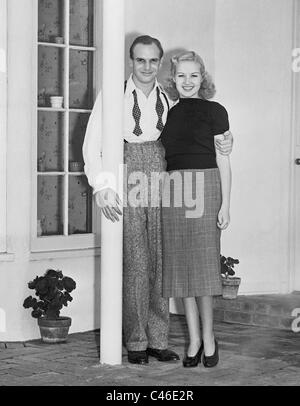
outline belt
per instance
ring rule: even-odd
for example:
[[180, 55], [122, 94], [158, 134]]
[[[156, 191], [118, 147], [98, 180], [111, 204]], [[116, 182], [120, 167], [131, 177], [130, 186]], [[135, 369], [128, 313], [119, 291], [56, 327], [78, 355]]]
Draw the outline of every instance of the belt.
[[[161, 136], [156, 140], [153, 142], [160, 140], [161, 138]], [[124, 138], [123, 141], [124, 139], [124, 143], [128, 143], [128, 140], [127, 142]]]

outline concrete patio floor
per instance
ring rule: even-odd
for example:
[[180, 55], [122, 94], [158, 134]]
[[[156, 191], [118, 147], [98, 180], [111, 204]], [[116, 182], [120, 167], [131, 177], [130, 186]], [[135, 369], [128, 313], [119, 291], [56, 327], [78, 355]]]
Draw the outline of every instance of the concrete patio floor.
[[[195, 368], [189, 369], [183, 368], [181, 362], [169, 363], [162, 363], [151, 357], [147, 366], [137, 366], [128, 363], [125, 349], [123, 349], [123, 364], [119, 366], [99, 365], [99, 331], [70, 334], [67, 343], [50, 345], [37, 340], [21, 343], [0, 343], [0, 386], [7, 386], [158, 386], [236, 386], [240, 385], [253, 386], [279, 386], [283, 385], [294, 386], [300, 385], [300, 333], [284, 330], [221, 322], [216, 322], [215, 331], [220, 347], [220, 362], [217, 367], [210, 369], [204, 368], [202, 364]], [[170, 329], [170, 348], [177, 351], [182, 360], [187, 342], [187, 332], [184, 316], [172, 315]]]

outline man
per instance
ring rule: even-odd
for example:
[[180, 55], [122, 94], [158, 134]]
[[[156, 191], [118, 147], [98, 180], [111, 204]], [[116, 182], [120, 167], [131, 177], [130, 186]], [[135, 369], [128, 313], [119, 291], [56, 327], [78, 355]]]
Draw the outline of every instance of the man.
[[[168, 342], [169, 315], [168, 300], [162, 297], [162, 257], [161, 234], [161, 216], [160, 207], [150, 207], [150, 202], [147, 207], [127, 204], [123, 210], [124, 234], [123, 301], [123, 326], [125, 343], [128, 351], [128, 362], [139, 364], [147, 364], [149, 355], [161, 361], [170, 361], [179, 360], [179, 356], [167, 348]], [[130, 63], [132, 73], [125, 85], [124, 102], [124, 162], [127, 166], [127, 177], [134, 172], [143, 172], [149, 180], [152, 173], [165, 171], [164, 151], [159, 139], [165, 123], [169, 109], [172, 104], [157, 80], [157, 75], [162, 64], [163, 50], [159, 41], [149, 36], [142, 36], [135, 39], [130, 48]], [[83, 153], [87, 178], [94, 191], [97, 204], [105, 216], [112, 221], [118, 221], [121, 214], [119, 197], [107, 182], [103, 182], [101, 175], [101, 159], [99, 133], [100, 98], [98, 97], [89, 121], [83, 148]], [[230, 153], [232, 148], [232, 138], [231, 133], [228, 139], [221, 142], [221, 151], [226, 154]], [[127, 183], [128, 193], [133, 186]]]

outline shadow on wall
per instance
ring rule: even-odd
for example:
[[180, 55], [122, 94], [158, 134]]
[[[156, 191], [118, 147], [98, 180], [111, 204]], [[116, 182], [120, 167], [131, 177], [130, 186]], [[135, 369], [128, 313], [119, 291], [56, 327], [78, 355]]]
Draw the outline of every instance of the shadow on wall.
[[[163, 42], [162, 46], [165, 52], [161, 69], [159, 73], [158, 78], [159, 82], [164, 86], [168, 86], [168, 80], [170, 77], [170, 58], [176, 54], [183, 52], [185, 52], [188, 50], [185, 48], [174, 48], [170, 50], [165, 51]], [[129, 52], [130, 47], [136, 37], [143, 35], [147, 35], [149, 34], [138, 32], [131, 32], [126, 35], [125, 40], [125, 78], [127, 79], [131, 73], [131, 69], [128, 62], [130, 57]], [[160, 40], [159, 38], [156, 39]]]
[[159, 73], [158, 78], [159, 82], [161, 83], [164, 88], [166, 88], [169, 86], [169, 82], [171, 78], [171, 59], [173, 56], [183, 52], [187, 52], [187, 49], [183, 48], [173, 48], [173, 49], [166, 51], [165, 50], [162, 66]]
[[136, 32], [127, 33], [125, 37], [125, 79], [126, 79], [130, 76], [131, 72], [131, 69], [129, 65], [129, 61], [130, 57], [129, 52], [130, 47], [136, 37], [137, 37], [145, 34], [138, 32], [134, 31]]

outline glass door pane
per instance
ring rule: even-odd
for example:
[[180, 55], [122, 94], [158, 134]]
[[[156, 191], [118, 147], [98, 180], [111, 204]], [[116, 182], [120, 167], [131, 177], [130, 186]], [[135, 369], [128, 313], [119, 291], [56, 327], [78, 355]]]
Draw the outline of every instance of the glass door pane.
[[46, 46], [39, 46], [38, 53], [38, 107], [51, 107], [51, 96], [63, 96], [63, 88], [64, 66], [64, 61], [63, 50], [59, 48]]
[[70, 108], [76, 109], [91, 109], [93, 105], [93, 53], [90, 51], [86, 51], [70, 50], [70, 96], [69, 100]]
[[69, 234], [77, 234], [92, 233], [92, 192], [90, 187], [85, 176], [70, 176], [69, 183], [69, 226], [68, 230]]
[[63, 235], [63, 180], [62, 176], [48, 176], [38, 176], [38, 195], [37, 218], [37, 222], [41, 229], [41, 235], [47, 236], [56, 235]]
[[93, 46], [93, 29], [94, 23], [93, 19], [94, 13], [93, 14], [94, 6], [94, 0], [70, 0], [70, 44], [74, 45], [83, 46]]
[[85, 133], [89, 117], [89, 114], [85, 113], [73, 113], [75, 112], [69, 114], [69, 124], [70, 122], [69, 131], [70, 129], [69, 138], [69, 167], [71, 172], [83, 172], [83, 168], [84, 164], [82, 153], [82, 149]]
[[64, 162], [63, 158], [64, 147], [63, 143], [64, 135], [64, 120], [63, 113], [46, 111], [38, 111], [38, 151], [37, 168], [38, 172], [52, 171], [61, 172], [64, 170]]
[[38, 5], [38, 42], [45, 42], [49, 43], [53, 42], [57, 42], [57, 37], [63, 37], [63, 27], [64, 5], [64, 1], [60, 0], [39, 0]]

